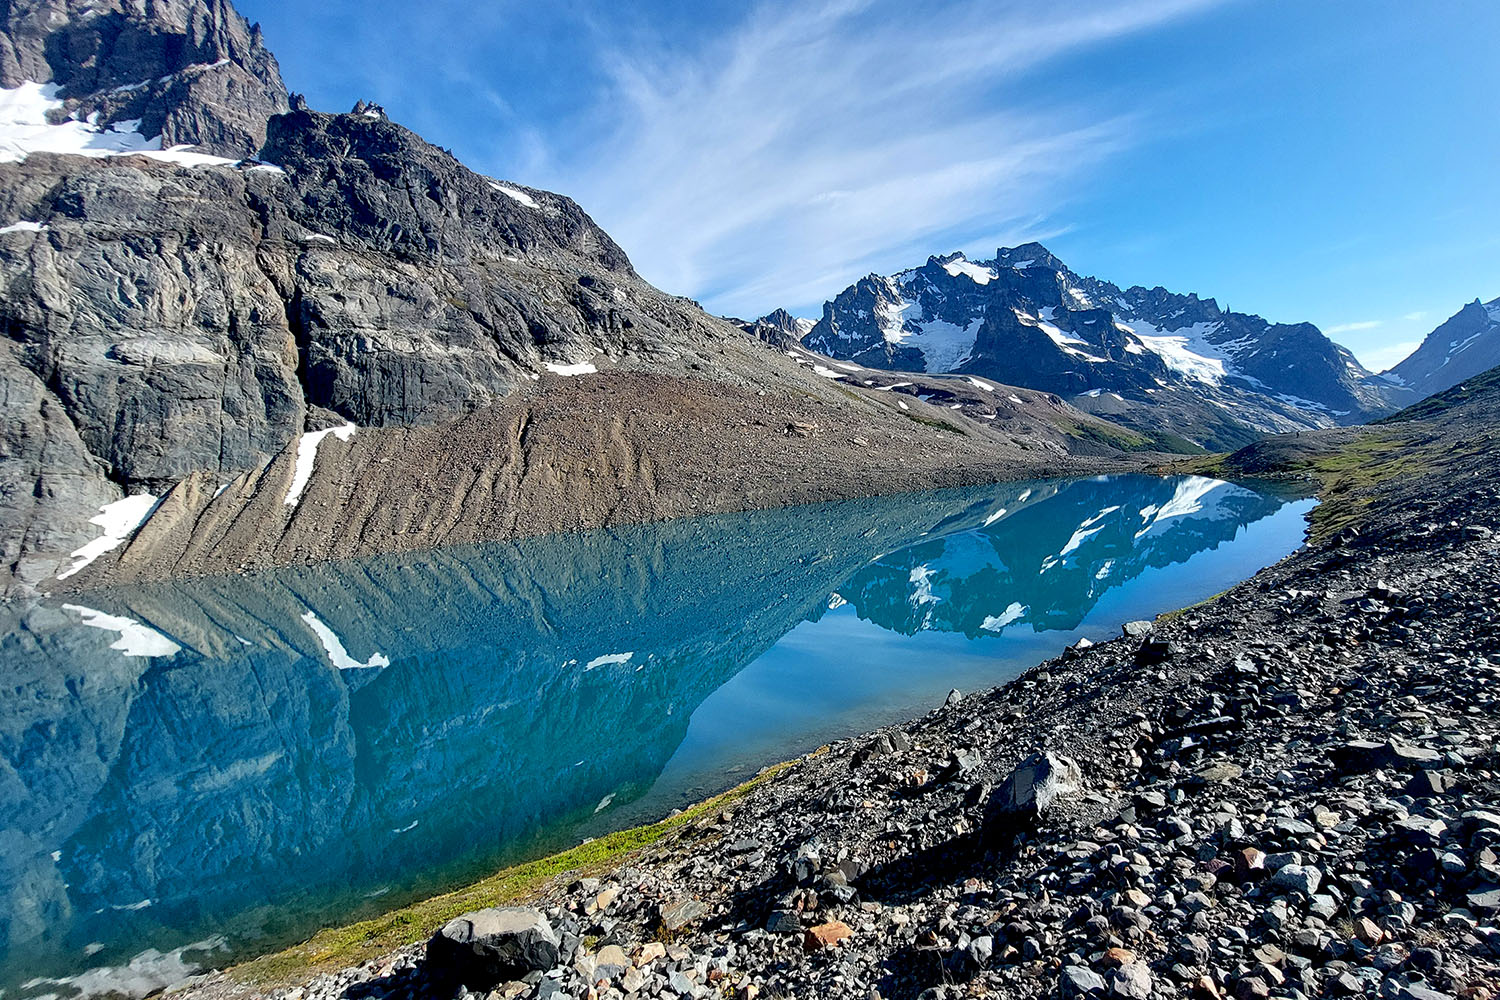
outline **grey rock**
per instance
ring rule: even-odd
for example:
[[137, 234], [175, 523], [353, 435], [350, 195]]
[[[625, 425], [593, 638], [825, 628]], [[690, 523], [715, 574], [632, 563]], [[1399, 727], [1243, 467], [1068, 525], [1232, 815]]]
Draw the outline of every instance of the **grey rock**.
[[696, 899], [687, 898], [663, 905], [659, 912], [659, 919], [662, 927], [669, 931], [675, 931], [701, 920], [709, 911], [708, 905]]
[[1038, 817], [1050, 810], [1059, 799], [1078, 793], [1082, 784], [1082, 776], [1076, 764], [1068, 757], [1048, 751], [1040, 751], [1025, 759], [1007, 776], [991, 797], [987, 811], [992, 819], [1009, 820]]
[[1269, 883], [1273, 888], [1297, 892], [1308, 897], [1315, 895], [1324, 876], [1317, 867], [1311, 865], [1289, 864], [1276, 871]]
[[1106, 988], [1105, 980], [1098, 974], [1086, 967], [1077, 965], [1063, 967], [1059, 979], [1059, 989], [1063, 998], [1086, 998], [1103, 996]]
[[560, 940], [541, 911], [525, 908], [490, 908], [465, 914], [450, 921], [435, 933], [428, 943], [426, 957], [430, 973], [434, 978], [483, 990], [534, 971], [544, 971], [557, 965], [560, 959]]

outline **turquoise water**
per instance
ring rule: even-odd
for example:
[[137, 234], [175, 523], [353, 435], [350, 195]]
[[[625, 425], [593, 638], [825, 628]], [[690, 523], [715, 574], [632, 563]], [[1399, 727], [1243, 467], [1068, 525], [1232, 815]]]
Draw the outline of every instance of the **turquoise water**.
[[926, 712], [950, 690], [992, 687], [1082, 637], [1107, 638], [1125, 621], [1196, 603], [1299, 547], [1310, 501], [1201, 478], [1108, 477], [1017, 484], [724, 516], [211, 580], [108, 591], [6, 611], [0, 655], [0, 984], [8, 997], [148, 991], [236, 955], [301, 940], [322, 924], [345, 922], [485, 874], [499, 865], [663, 815], [822, 743]]

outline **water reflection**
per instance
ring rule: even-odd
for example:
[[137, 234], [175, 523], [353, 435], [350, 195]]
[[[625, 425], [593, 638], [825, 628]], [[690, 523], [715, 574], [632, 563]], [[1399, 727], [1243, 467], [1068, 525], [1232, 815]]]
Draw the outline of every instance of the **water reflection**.
[[[831, 733], [869, 722], [860, 685], [877, 687], [882, 712], [908, 715], [963, 662], [992, 682], [1085, 623], [1107, 594], [1126, 595], [1146, 571], [1233, 549], [1223, 571], [1242, 577], [1296, 545], [1295, 531], [1252, 542], [1245, 527], [1274, 519], [1285, 498], [1199, 478], [1099, 477], [759, 512], [214, 580], [113, 591], [12, 611], [0, 640], [0, 985], [13, 996], [152, 988], [179, 977], [203, 954], [296, 940], [312, 929], [474, 876], [506, 860], [643, 816], [715, 784], [730, 768], [758, 766], [814, 730]], [[1121, 603], [1165, 610], [1194, 588], [1158, 585]], [[899, 658], [941, 636], [946, 653], [908, 666]], [[108, 968], [67, 984], [22, 982]], [[821, 706], [818, 716], [787, 721], [799, 704]], [[818, 685], [837, 684], [839, 699], [818, 700]]]

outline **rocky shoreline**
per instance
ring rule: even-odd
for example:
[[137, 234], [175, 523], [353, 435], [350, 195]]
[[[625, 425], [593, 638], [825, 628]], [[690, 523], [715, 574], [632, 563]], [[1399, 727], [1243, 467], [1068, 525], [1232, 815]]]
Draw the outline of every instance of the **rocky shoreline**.
[[1325, 481], [1325, 504], [1313, 544], [1204, 605], [1126, 628], [1119, 640], [1069, 652], [986, 694], [960, 695], [916, 722], [832, 745], [773, 775], [730, 804], [711, 809], [605, 871], [555, 878], [511, 912], [455, 920], [432, 939], [340, 971], [271, 985], [239, 969], [192, 984], [181, 996], [286, 998], [448, 996], [639, 998], [643, 997], [1193, 997], [1199, 1000], [1337, 996], [1485, 1000], [1500, 995], [1500, 643], [1492, 618], [1500, 587], [1500, 477], [1489, 441], [1498, 409], [1489, 393], [1417, 423], [1358, 435], [1355, 442], [1390, 441], [1388, 477], [1351, 489]]

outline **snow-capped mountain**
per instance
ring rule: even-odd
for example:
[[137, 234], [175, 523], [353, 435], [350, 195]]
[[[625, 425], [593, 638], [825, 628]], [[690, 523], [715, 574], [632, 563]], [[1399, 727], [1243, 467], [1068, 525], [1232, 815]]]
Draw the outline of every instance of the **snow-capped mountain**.
[[809, 349], [870, 367], [985, 376], [1014, 385], [1057, 393], [1081, 407], [1143, 430], [1175, 432], [1204, 447], [1233, 447], [1261, 433], [1361, 422], [1391, 409], [1391, 389], [1311, 324], [1275, 324], [1256, 316], [1226, 311], [1213, 300], [1136, 286], [1127, 289], [1073, 272], [1039, 243], [998, 250], [994, 260], [973, 262], [960, 253], [930, 257], [924, 265], [889, 276], [868, 275], [825, 304], [822, 317], [802, 340]]
[[1379, 377], [1410, 394], [1400, 402], [1415, 402], [1451, 387], [1466, 379], [1500, 365], [1500, 297], [1485, 303], [1476, 298], [1428, 335], [1414, 353]]

